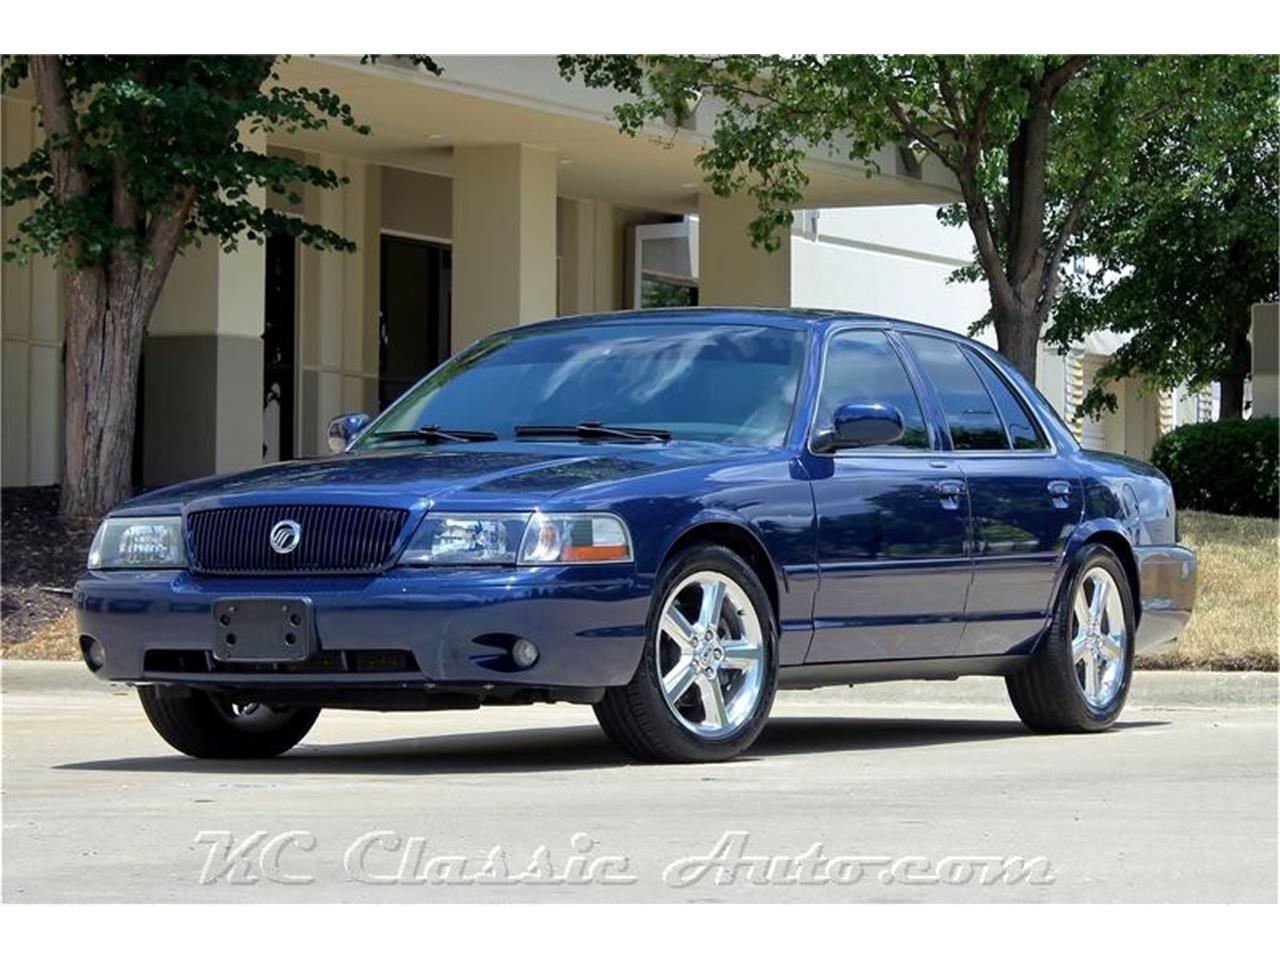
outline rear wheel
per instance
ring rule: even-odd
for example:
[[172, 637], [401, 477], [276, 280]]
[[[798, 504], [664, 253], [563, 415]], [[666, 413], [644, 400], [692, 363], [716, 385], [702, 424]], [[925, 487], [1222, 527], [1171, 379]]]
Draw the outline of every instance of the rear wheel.
[[645, 648], [635, 676], [627, 686], [609, 689], [594, 710], [602, 727], [620, 748], [639, 759], [672, 762], [695, 762], [727, 759], [750, 747], [767, 719], [776, 687], [776, 643], [771, 606], [757, 576], [741, 558], [721, 546], [698, 546], [684, 552], [668, 564], [660, 575], [648, 621]]
[[1132, 675], [1134, 624], [1134, 602], [1125, 572], [1114, 552], [1099, 543], [1087, 546], [1069, 590], [1063, 591], [1049, 630], [1029, 667], [1005, 680], [1013, 705], [1025, 725], [1038, 732], [1096, 732], [1110, 727], [1123, 709]]
[[179, 751], [193, 757], [205, 759], [244, 759], [273, 757], [285, 752], [301, 741], [316, 721], [320, 709], [303, 707], [277, 708], [194, 689], [143, 686], [138, 690], [143, 709], [154, 728], [166, 742]]

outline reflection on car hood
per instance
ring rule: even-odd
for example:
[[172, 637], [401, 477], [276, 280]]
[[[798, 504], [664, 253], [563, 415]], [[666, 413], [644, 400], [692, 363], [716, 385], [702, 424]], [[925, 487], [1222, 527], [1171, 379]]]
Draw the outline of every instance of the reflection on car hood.
[[660, 445], [592, 444], [533, 444], [509, 442], [482, 445], [483, 449], [458, 445], [443, 447], [403, 446], [313, 460], [300, 460], [268, 465], [239, 473], [203, 478], [152, 491], [131, 500], [118, 511], [134, 513], [160, 507], [189, 505], [212, 506], [222, 502], [283, 501], [295, 496], [309, 501], [331, 498], [407, 502], [451, 496], [495, 501], [540, 498], [580, 486], [609, 482], [714, 459], [721, 460], [760, 451], [706, 443], [675, 443]]

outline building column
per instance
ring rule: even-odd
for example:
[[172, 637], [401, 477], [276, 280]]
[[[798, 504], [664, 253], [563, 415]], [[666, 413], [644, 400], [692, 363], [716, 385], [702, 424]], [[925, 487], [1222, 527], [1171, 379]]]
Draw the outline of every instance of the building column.
[[1280, 416], [1280, 304], [1255, 304], [1251, 311], [1251, 329], [1252, 365], [1251, 380], [1252, 402], [1250, 416], [1254, 418]]
[[618, 292], [621, 285], [622, 261], [621, 251], [625, 246], [625, 226], [620, 224], [617, 211], [612, 204], [602, 201], [559, 198], [557, 208], [557, 222], [560, 278], [558, 312], [561, 316], [619, 310]]
[[[51, 258], [36, 255], [24, 263], [4, 262], [0, 279], [0, 330], [0, 413], [0, 481], [5, 486], [51, 485], [61, 480], [63, 420], [62, 365], [63, 318], [61, 308], [60, 275]], [[25, 161], [44, 136], [29, 102], [6, 96], [0, 104], [0, 147], [5, 167]], [[23, 201], [0, 210], [0, 240], [7, 241], [18, 233], [17, 224], [32, 212], [33, 201]]]
[[553, 151], [521, 144], [455, 148], [454, 155], [451, 343], [454, 353], [485, 335], [511, 326], [553, 317], [557, 309], [556, 216], [556, 156]]
[[[143, 481], [148, 487], [210, 474], [229, 472], [259, 465], [263, 459], [263, 334], [265, 303], [265, 246], [241, 237], [237, 251], [226, 252], [209, 239], [176, 258], [151, 319], [145, 344], [142, 392], [143, 414]], [[265, 150], [264, 135], [244, 138], [254, 149]], [[260, 189], [251, 200], [266, 202]]]
[[745, 192], [726, 199], [703, 193], [699, 199], [699, 301], [700, 305], [786, 307], [791, 305], [791, 239], [789, 234], [782, 237], [780, 248], [772, 253], [752, 246], [748, 226], [758, 213], [756, 201]]
[[335, 155], [307, 154], [307, 161], [337, 172], [349, 181], [336, 191], [308, 187], [304, 192], [303, 215], [312, 222], [318, 223], [356, 242], [356, 251], [348, 252], [298, 246], [298, 355], [301, 367], [298, 384], [296, 456], [328, 455], [327, 428], [329, 421], [340, 414], [362, 411], [373, 415], [378, 412], [381, 189], [381, 169], [375, 165]]
[[152, 318], [144, 348], [143, 421], [143, 482], [149, 486], [250, 467], [262, 463], [263, 371], [262, 337], [265, 300], [265, 250], [260, 244], [242, 241], [238, 250], [227, 254], [210, 241], [189, 250], [175, 261]]

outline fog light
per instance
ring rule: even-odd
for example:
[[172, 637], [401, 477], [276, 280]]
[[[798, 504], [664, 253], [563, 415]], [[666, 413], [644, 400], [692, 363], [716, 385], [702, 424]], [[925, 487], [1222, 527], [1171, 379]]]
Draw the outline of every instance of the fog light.
[[86, 635], [81, 637], [82, 654], [87, 665], [91, 671], [97, 672], [105, 665], [105, 649], [99, 640]]
[[535, 644], [527, 639], [521, 638], [512, 645], [511, 656], [516, 666], [522, 670], [533, 665], [538, 658], [539, 652]]

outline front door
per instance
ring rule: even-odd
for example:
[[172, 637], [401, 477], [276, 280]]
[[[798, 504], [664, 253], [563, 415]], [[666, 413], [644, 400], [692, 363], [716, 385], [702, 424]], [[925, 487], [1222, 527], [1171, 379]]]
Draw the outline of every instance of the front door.
[[410, 386], [450, 355], [451, 273], [452, 252], [448, 246], [384, 234], [381, 243], [381, 311], [379, 337], [379, 406], [384, 409]]
[[972, 574], [967, 548], [968, 500], [962, 473], [949, 453], [933, 449], [917, 390], [894, 346], [880, 330], [852, 330], [835, 335], [828, 346], [816, 425], [828, 425], [837, 406], [859, 400], [893, 404], [901, 411], [906, 431], [896, 444], [811, 457], [808, 462], [818, 519], [817, 550], [820, 584], [815, 603], [815, 630], [807, 663], [941, 657], [952, 653], [961, 636], [966, 597]]

